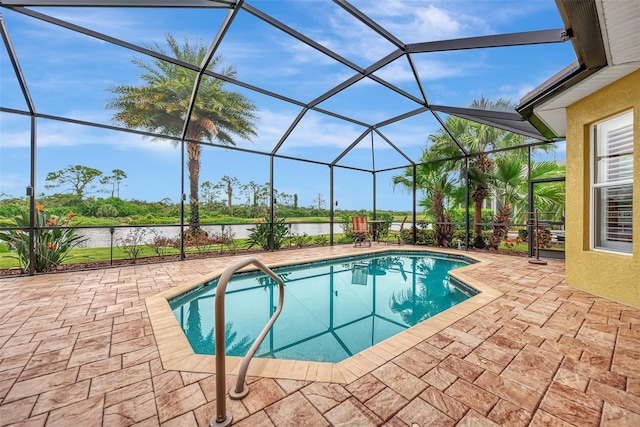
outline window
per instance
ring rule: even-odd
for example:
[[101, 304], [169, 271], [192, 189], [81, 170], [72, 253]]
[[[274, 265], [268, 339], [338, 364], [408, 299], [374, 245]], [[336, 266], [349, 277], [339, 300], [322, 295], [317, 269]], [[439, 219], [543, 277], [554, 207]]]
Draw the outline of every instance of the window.
[[630, 111], [593, 125], [593, 140], [592, 151], [593, 155], [592, 184], [592, 227], [593, 233], [592, 248], [627, 253], [632, 253], [633, 217], [632, 209], [633, 201], [633, 150], [634, 146], [633, 129], [633, 115]]

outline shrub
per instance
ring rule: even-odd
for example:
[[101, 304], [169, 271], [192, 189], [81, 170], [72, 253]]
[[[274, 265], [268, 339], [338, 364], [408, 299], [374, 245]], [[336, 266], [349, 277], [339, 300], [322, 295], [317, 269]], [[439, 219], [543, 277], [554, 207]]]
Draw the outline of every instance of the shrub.
[[339, 220], [340, 221], [340, 225], [342, 229], [345, 236], [352, 236], [352, 222], [351, 217], [352, 216], [347, 213], [342, 213]]
[[313, 239], [314, 243], [320, 245], [324, 246], [328, 244], [329, 243], [329, 239], [327, 235], [316, 235]]
[[416, 242], [417, 244], [426, 245], [433, 245], [436, 243], [434, 230], [430, 229], [418, 229], [418, 232], [416, 236]]
[[118, 246], [128, 257], [135, 264], [147, 244], [145, 244], [145, 237], [147, 233], [147, 230], [142, 228], [132, 228], [124, 238], [118, 239]]
[[[537, 231], [537, 243], [540, 248], [547, 249], [551, 248], [552, 246], [551, 242], [552, 238], [551, 232], [549, 230], [542, 228], [538, 228]], [[534, 239], [534, 247], [536, 243]], [[535, 234], [533, 238], [535, 239]]]
[[163, 257], [167, 253], [169, 248], [180, 248], [180, 240], [176, 238], [173, 239], [168, 237], [165, 237], [162, 233], [152, 229], [152, 233], [154, 236], [150, 245], [151, 247], [158, 256]]
[[235, 237], [233, 233], [229, 232], [223, 232], [222, 235], [224, 236], [225, 240], [223, 244], [220, 249], [222, 253], [223, 246], [224, 247], [226, 247], [229, 251], [234, 252], [237, 248], [239, 243], [235, 240], [234, 236]]
[[527, 241], [528, 235], [528, 230], [525, 228], [523, 228], [518, 230], [518, 237], [523, 241]]
[[417, 223], [418, 227], [416, 229], [412, 228], [407, 229], [403, 230], [402, 237], [403, 241], [408, 243], [412, 241], [413, 235], [415, 232], [416, 240], [416, 244], [421, 245], [434, 245], [436, 241], [435, 240], [435, 235], [434, 230], [426, 228], [426, 223]]
[[237, 243], [235, 239], [235, 233], [230, 230], [224, 230], [219, 234], [217, 236], [220, 242], [221, 246], [220, 250], [222, 251], [222, 246], [224, 246], [233, 251], [237, 248]]
[[293, 243], [296, 247], [301, 248], [307, 246], [311, 241], [312, 239], [313, 238], [306, 233], [302, 233], [304, 234], [292, 234], [291, 239], [292, 245]]
[[[258, 218], [258, 222], [255, 227], [248, 229], [251, 233], [248, 237], [249, 245], [248, 247], [259, 246], [265, 250], [271, 249], [270, 248], [271, 225], [269, 222], [268, 210], [264, 210], [264, 217]], [[289, 233], [289, 228], [284, 219], [278, 219], [274, 216], [273, 231], [273, 249], [280, 249], [286, 238]]]
[[117, 217], [119, 213], [117, 208], [110, 204], [104, 204], [100, 206], [99, 206], [95, 214], [96, 217], [103, 217], [110, 218]]
[[507, 238], [503, 240], [503, 244], [507, 249], [511, 249], [517, 244], [517, 240], [512, 239], [508, 237]]
[[[461, 227], [464, 231], [465, 223], [465, 209], [461, 208], [454, 208], [447, 211], [451, 217], [451, 221], [456, 224], [457, 227]], [[481, 221], [484, 225], [482, 227], [483, 230], [491, 230], [491, 224], [494, 219], [494, 213], [492, 209], [482, 209]], [[469, 213], [470, 233], [473, 233], [473, 210], [474, 209], [470, 208]]]
[[17, 205], [11, 204], [7, 204], [9, 205], [0, 205], [0, 217], [5, 217], [9, 218], [14, 217], [20, 214], [24, 209]]
[[219, 244], [219, 240], [214, 236], [211, 236], [206, 233], [207, 232], [197, 233], [198, 234], [187, 235], [187, 238], [185, 242], [185, 246], [196, 247], [198, 252], [207, 252], [212, 251], [213, 247]]
[[[41, 272], [50, 271], [71, 256], [69, 251], [87, 239], [77, 235], [75, 229], [61, 227], [69, 227], [70, 223], [74, 216], [74, 212], [69, 212], [66, 217], [53, 216], [44, 210], [43, 205], [37, 205], [34, 220], [35, 228], [34, 232], [35, 272]], [[7, 242], [7, 246], [15, 250], [23, 271], [29, 269], [31, 260], [29, 251], [30, 243], [30, 238], [28, 229], [30, 225], [30, 216], [28, 211], [22, 211], [20, 215], [15, 217], [16, 226], [23, 230], [0, 232], [0, 240]]]

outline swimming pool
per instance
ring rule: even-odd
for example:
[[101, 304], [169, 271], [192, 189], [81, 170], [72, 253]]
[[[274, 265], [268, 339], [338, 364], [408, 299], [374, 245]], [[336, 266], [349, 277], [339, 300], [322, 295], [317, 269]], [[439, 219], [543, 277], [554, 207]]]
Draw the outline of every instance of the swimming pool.
[[[259, 357], [330, 362], [339, 362], [365, 349], [469, 298], [476, 293], [474, 289], [450, 280], [448, 270], [468, 265], [471, 261], [424, 252], [411, 252], [397, 251], [282, 267], [273, 270], [285, 281], [285, 299], [283, 311], [256, 354]], [[233, 275], [226, 292], [226, 355], [243, 356], [276, 308], [278, 293], [276, 282], [261, 273], [243, 273]], [[214, 302], [217, 283], [215, 279], [169, 301], [172, 310], [196, 354], [214, 354]]]

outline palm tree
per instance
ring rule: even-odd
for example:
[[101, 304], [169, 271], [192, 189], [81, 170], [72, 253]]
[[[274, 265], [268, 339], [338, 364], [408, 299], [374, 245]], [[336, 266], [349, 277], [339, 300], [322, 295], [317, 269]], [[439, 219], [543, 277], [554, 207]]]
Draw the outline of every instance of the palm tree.
[[[526, 163], [516, 156], [503, 156], [496, 160], [496, 169], [489, 179], [493, 194], [501, 205], [495, 216], [491, 235], [489, 239], [489, 247], [496, 250], [500, 243], [504, 239], [511, 224], [512, 217], [523, 220], [528, 210], [527, 206], [528, 180]], [[546, 212], [564, 212], [564, 190], [558, 187], [559, 183], [554, 182], [536, 186], [534, 193], [534, 204]], [[564, 176], [564, 167], [555, 162], [545, 161], [541, 162], [532, 162], [531, 167], [531, 179], [550, 178]]]
[[[195, 353], [200, 354], [215, 354], [215, 344], [214, 327], [205, 335], [202, 330], [202, 324], [199, 304], [197, 298], [189, 302], [189, 308], [187, 318], [187, 326], [185, 331], [189, 338], [190, 343]], [[227, 322], [225, 325], [225, 351], [227, 355], [238, 356], [244, 356], [250, 347], [252, 343], [249, 336], [245, 336], [238, 340], [238, 336], [237, 332], [233, 330], [233, 322]]]
[[[485, 199], [490, 195], [489, 178], [495, 167], [495, 159], [503, 155], [491, 156], [485, 152], [495, 149], [515, 147], [526, 144], [528, 140], [525, 136], [512, 133], [501, 129], [452, 116], [446, 118], [445, 125], [449, 130], [470, 155], [469, 168], [469, 183], [471, 187], [471, 192], [470, 196], [473, 201], [473, 213], [475, 246], [484, 247], [484, 241], [482, 237], [482, 206]], [[429, 137], [433, 144], [430, 149], [443, 153], [441, 157], [450, 157], [462, 155], [461, 150], [445, 130], [441, 129]], [[471, 103], [470, 108], [498, 111], [515, 111], [514, 107], [508, 100], [500, 99], [494, 102], [483, 97]], [[524, 150], [514, 150], [507, 156], [516, 156], [522, 159], [526, 158]], [[464, 173], [466, 168], [462, 158], [458, 163], [459, 170]], [[541, 146], [535, 149], [548, 150], [549, 146]]]
[[411, 268], [413, 276], [419, 278], [406, 288], [393, 292], [389, 301], [389, 306], [393, 313], [398, 313], [407, 326], [413, 326], [430, 317], [438, 312], [438, 307], [446, 306], [447, 302], [447, 295], [442, 293], [438, 294], [434, 291], [434, 285], [430, 283], [433, 279], [429, 277], [433, 271], [437, 268], [434, 259], [427, 258], [418, 260], [413, 258]]
[[[148, 62], [136, 57], [132, 62], [143, 70], [140, 76], [144, 84], [138, 85], [118, 85], [107, 89], [116, 96], [107, 103], [107, 108], [117, 110], [112, 119], [130, 129], [141, 129], [164, 135], [181, 136], [186, 120], [188, 124], [184, 137], [186, 141], [190, 194], [190, 217], [189, 222], [192, 228], [197, 228], [200, 221], [199, 214], [198, 181], [199, 183], [201, 148], [199, 141], [216, 141], [226, 145], [235, 145], [233, 135], [249, 140], [256, 135], [254, 126], [256, 106], [240, 93], [224, 90], [224, 81], [204, 76], [201, 80], [190, 118], [187, 114], [197, 76], [193, 71], [178, 65], [158, 59]], [[167, 34], [166, 40], [172, 54], [176, 59], [192, 64], [202, 64], [206, 57], [208, 47], [201, 44], [191, 45], [188, 40], [182, 45], [178, 44], [171, 34]], [[208, 68], [233, 79], [236, 75], [234, 67], [222, 67], [222, 59], [218, 55], [211, 60]], [[159, 44], [155, 43], [147, 48], [166, 55], [164, 50]], [[158, 136], [152, 139], [162, 139]]]
[[500, 243], [505, 237], [511, 224], [511, 205], [524, 195], [519, 193], [523, 179], [526, 180], [526, 164], [516, 158], [503, 157], [496, 160], [496, 169], [490, 179], [496, 199], [502, 203], [495, 215], [494, 222], [488, 245], [490, 249], [497, 249]]
[[[441, 158], [440, 153], [430, 150], [425, 150], [421, 157], [421, 164], [416, 167], [416, 187], [424, 193], [424, 199], [418, 202], [425, 212], [432, 215], [434, 222], [434, 235], [439, 245], [443, 245], [446, 241], [451, 241], [453, 234], [453, 228], [451, 224], [451, 218], [446, 212], [447, 199], [451, 197], [456, 181], [451, 173], [453, 165], [448, 162], [437, 162]], [[411, 191], [413, 186], [413, 168], [405, 168], [403, 175], [397, 175], [392, 177], [393, 186], [400, 186], [407, 191]]]

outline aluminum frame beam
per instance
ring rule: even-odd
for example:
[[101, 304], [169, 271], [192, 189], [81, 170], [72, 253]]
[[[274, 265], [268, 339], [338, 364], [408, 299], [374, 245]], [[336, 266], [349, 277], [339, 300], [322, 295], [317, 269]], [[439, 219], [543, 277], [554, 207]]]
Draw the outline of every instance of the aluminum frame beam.
[[404, 50], [405, 44], [381, 26], [360, 11], [345, 0], [335, 0], [333, 1], [357, 19], [377, 33], [388, 41], [393, 44], [398, 48]]
[[430, 108], [435, 111], [457, 116], [461, 118], [499, 128], [511, 132], [541, 140], [547, 139], [532, 125], [524, 119], [521, 115], [516, 112], [498, 111], [444, 106], [432, 105]]
[[465, 38], [417, 43], [407, 45], [406, 49], [406, 53], [421, 53], [475, 49], [541, 44], [554, 43], [561, 43], [569, 40], [569, 37], [564, 29], [551, 29], [549, 30], [543, 30], [524, 32], [494, 35]]
[[68, 0], [64, 1], [54, 0], [31, 0], [27, 1], [3, 0], [2, 4], [6, 6], [22, 6], [45, 7], [119, 7], [164, 8], [229, 8], [236, 4], [236, 1], [226, 0], [127, 0]]
[[26, 80], [22, 71], [16, 54], [4, 22], [4, 18], [0, 12], [0, 32], [15, 75], [28, 108], [31, 114], [35, 113], [36, 109], [28, 88]]

